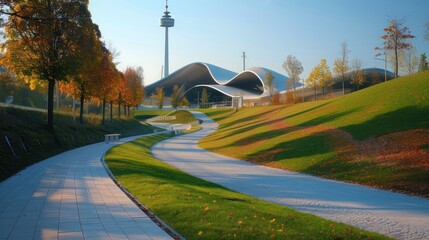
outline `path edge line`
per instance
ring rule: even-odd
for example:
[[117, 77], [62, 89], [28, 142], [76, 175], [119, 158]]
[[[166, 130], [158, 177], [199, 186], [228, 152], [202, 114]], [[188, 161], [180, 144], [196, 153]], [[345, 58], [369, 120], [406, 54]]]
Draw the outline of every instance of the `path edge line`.
[[[143, 204], [132, 194], [117, 180], [110, 170], [105, 162], [105, 158], [106, 152], [110, 150], [109, 148], [103, 155], [100, 160], [105, 170], [112, 180], [131, 201], [133, 201], [136, 206], [141, 210], [154, 222], [163, 230], [172, 237], [177, 240], [183, 240], [187, 239], [182, 236], [170, 226], [153, 213], [148, 207]], [[151, 134], [149, 135], [153, 135], [155, 134]], [[164, 133], [166, 132], [161, 132]]]

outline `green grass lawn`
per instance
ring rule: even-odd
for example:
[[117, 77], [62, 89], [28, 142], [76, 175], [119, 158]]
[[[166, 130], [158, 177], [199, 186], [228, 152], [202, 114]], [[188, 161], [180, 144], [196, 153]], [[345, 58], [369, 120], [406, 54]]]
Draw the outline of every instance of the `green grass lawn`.
[[195, 119], [192, 114], [188, 111], [184, 110], [171, 111], [169, 110], [139, 110], [135, 112], [134, 117], [138, 120], [143, 121], [153, 117], [162, 116], [176, 116], [176, 120], [164, 120], [158, 122], [169, 123], [189, 123], [194, 122], [199, 120]]
[[163, 116], [166, 115], [172, 111], [170, 110], [163, 110], [155, 109], [157, 110], [149, 109], [146, 109], [142, 110], [138, 110], [134, 112], [134, 118], [140, 121], [144, 121], [151, 118], [159, 116]]
[[176, 119], [172, 120], [163, 120], [159, 122], [170, 123], [190, 123], [198, 121], [198, 119], [194, 118], [194, 116], [189, 111], [183, 110], [179, 110], [177, 111], [172, 112], [167, 116], [176, 116]]
[[[425, 196], [429, 196], [429, 170], [424, 156], [419, 160], [412, 156], [407, 159], [406, 152], [396, 152], [388, 146], [404, 146], [405, 141], [417, 141], [412, 134], [409, 139], [402, 139], [400, 143], [388, 134], [404, 132], [404, 137], [410, 129], [429, 129], [429, 70], [417, 74], [383, 83], [339, 98], [287, 106], [273, 106], [241, 109], [234, 113], [230, 110], [209, 109], [203, 111], [220, 124], [218, 131], [199, 142], [201, 147], [226, 155], [274, 167], [282, 168], [340, 180], [353, 182]], [[429, 135], [423, 132], [420, 137], [420, 149], [427, 149]], [[383, 154], [376, 151], [385, 148], [387, 152]]]
[[[91, 115], [85, 118], [85, 124], [80, 124], [77, 119], [75, 125], [71, 114], [55, 113], [53, 130], [46, 127], [46, 114], [41, 112], [15, 109], [13, 108], [0, 108], [0, 182], [29, 165], [70, 149], [90, 144], [104, 141], [104, 134], [111, 133], [120, 133], [122, 137], [126, 136], [137, 135], [153, 132], [152, 126], [145, 125], [133, 119], [129, 119], [124, 116], [120, 119], [115, 119], [111, 122], [107, 119], [105, 125], [101, 125], [101, 117], [96, 115]], [[14, 149], [14, 155], [5, 140], [5, 135]]]
[[257, 199], [246, 195], [231, 191], [220, 186], [191, 176], [164, 163], [152, 157], [150, 153], [150, 147], [155, 143], [171, 137], [170, 134], [144, 137], [132, 142], [120, 145], [113, 148], [107, 153], [105, 159], [108, 166], [117, 179], [138, 199], [159, 217], [187, 239], [324, 239], [386, 239], [386, 237], [376, 234], [363, 231], [347, 225], [319, 218], [312, 215], [298, 212], [291, 209]]

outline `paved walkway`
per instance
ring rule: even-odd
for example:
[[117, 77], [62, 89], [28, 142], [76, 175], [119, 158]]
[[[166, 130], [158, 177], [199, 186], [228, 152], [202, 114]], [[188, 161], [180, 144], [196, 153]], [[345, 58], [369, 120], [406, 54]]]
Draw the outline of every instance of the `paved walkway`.
[[[115, 184], [107, 174], [100, 160], [105, 152], [117, 143], [99, 143], [72, 150], [55, 156], [25, 169], [18, 174], [0, 183], [0, 239], [137, 239], [172, 239], [160, 228], [127, 197]], [[123, 142], [135, 139], [135, 137], [120, 140]]]
[[159, 143], [152, 148], [152, 152], [155, 157], [197, 177], [222, 185], [230, 189], [273, 202], [291, 207], [300, 211], [308, 212], [325, 218], [349, 224], [364, 229], [400, 239], [429, 239], [429, 200], [356, 185], [318, 178], [307, 175], [256, 165], [209, 152], [198, 147], [197, 141], [217, 129], [217, 124], [204, 115], [195, 113], [196, 117], [203, 120], [203, 130], [192, 134], [182, 135]]

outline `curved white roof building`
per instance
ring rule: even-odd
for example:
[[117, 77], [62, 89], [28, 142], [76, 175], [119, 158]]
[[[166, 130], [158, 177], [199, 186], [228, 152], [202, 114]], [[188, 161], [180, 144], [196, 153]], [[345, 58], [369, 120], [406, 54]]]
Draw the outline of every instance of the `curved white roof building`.
[[145, 87], [146, 90], [149, 95], [159, 87], [163, 88], [166, 96], [171, 96], [173, 87], [176, 85], [182, 88], [182, 91], [191, 104], [198, 102], [202, 89], [205, 88], [209, 94], [209, 101], [214, 102], [229, 101], [234, 98], [239, 98], [243, 100], [257, 100], [270, 95], [270, 91], [266, 85], [265, 78], [266, 73], [269, 72], [274, 76], [274, 87], [277, 92], [282, 92], [287, 90], [286, 83], [289, 78], [275, 71], [260, 67], [254, 67], [238, 73], [207, 63], [197, 62], [188, 65], [176, 71], [165, 78]]

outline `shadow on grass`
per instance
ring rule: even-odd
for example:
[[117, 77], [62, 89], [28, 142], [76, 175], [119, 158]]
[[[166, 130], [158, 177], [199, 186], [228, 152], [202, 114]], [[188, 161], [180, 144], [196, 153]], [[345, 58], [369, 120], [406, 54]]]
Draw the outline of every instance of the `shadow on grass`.
[[[291, 127], [290, 128], [280, 129], [274, 129], [270, 131], [261, 132], [253, 135], [248, 136], [244, 139], [237, 140], [228, 146], [244, 146], [250, 143], [260, 141], [269, 140], [280, 136], [286, 134], [301, 130], [303, 128]], [[351, 110], [316, 118], [302, 124], [298, 125], [303, 127], [310, 126], [314, 126], [325, 123], [325, 122], [329, 122], [347, 115], [359, 110], [356, 109]], [[253, 124], [247, 127], [241, 128], [230, 133], [231, 137], [232, 136], [240, 134], [251, 131], [260, 127], [269, 126], [267, 125], [273, 124], [279, 121], [285, 121], [282, 119], [274, 119], [276, 120], [260, 122], [256, 124]], [[218, 148], [208, 148], [211, 150], [215, 150]], [[295, 149], [299, 149], [299, 145], [298, 147]]]
[[[144, 156], [148, 153], [142, 152], [136, 152], [128, 154], [117, 154], [113, 151], [106, 155], [106, 162], [114, 175], [119, 178], [134, 175], [141, 175], [149, 178], [160, 179], [164, 179], [165, 182], [159, 184], [161, 185], [166, 183], [176, 185], [184, 185], [196, 187], [211, 188], [224, 188], [209, 182], [203, 181], [196, 181], [195, 177], [186, 174], [179, 170], [169, 166], [156, 160], [146, 160]], [[126, 144], [127, 145], [135, 146], [141, 149], [150, 149], [150, 143], [139, 141], [133, 141]], [[119, 149], [123, 146], [118, 146], [117, 149]]]
[[[326, 136], [323, 132], [318, 134], [304, 137], [292, 140], [282, 142], [267, 150], [262, 150], [256, 153], [252, 156], [256, 161], [258, 163], [263, 164], [271, 162], [276, 162], [280, 161], [281, 168], [294, 170], [297, 171], [301, 171], [312, 164], [329, 159], [332, 154], [331, 147], [326, 142]], [[278, 149], [279, 151], [274, 151], [274, 153], [269, 153], [272, 151]]]
[[[221, 110], [207, 111], [201, 111], [212, 119], [216, 121], [219, 121], [230, 116], [231, 116], [231, 114], [235, 113], [235, 110], [227, 109], [219, 109]], [[226, 114], [227, 113], [229, 114]]]
[[360, 108], [356, 108], [345, 111], [338, 112], [324, 115], [314, 118], [303, 123], [299, 124], [299, 126], [315, 126], [331, 122], [339, 118], [361, 111], [363, 109], [361, 106]]
[[310, 112], [325, 106], [331, 103], [333, 101], [329, 101], [329, 102], [324, 103], [311, 108], [307, 109], [303, 111], [292, 114], [285, 117], [285, 119], [296, 117], [303, 114]]
[[175, 185], [179, 184], [182, 185], [194, 186], [212, 188], [215, 187], [207, 182], [196, 182], [194, 177], [189, 176], [178, 170], [171, 168], [160, 166], [145, 162], [144, 160], [136, 162], [137, 161], [131, 161], [127, 158], [123, 158], [116, 156], [113, 158], [108, 158], [106, 162], [114, 175], [118, 178], [134, 175], [142, 175], [146, 178], [163, 179], [164, 182], [159, 182], [159, 184], [163, 184], [167, 183]]
[[376, 137], [395, 132], [404, 131], [412, 129], [421, 128], [429, 128], [429, 107], [407, 107], [404, 108], [378, 115], [378, 116], [374, 118], [363, 123], [345, 126], [340, 128], [343, 130], [352, 134], [355, 139], [362, 140], [372, 137]]
[[262, 115], [267, 115], [278, 111], [278, 108], [277, 108], [264, 112], [257, 115], [253, 115], [237, 119], [233, 121], [229, 122], [225, 124], [222, 124], [219, 128], [220, 130], [225, 129], [226, 129], [240, 123], [250, 121], [259, 119], [261, 116]]

